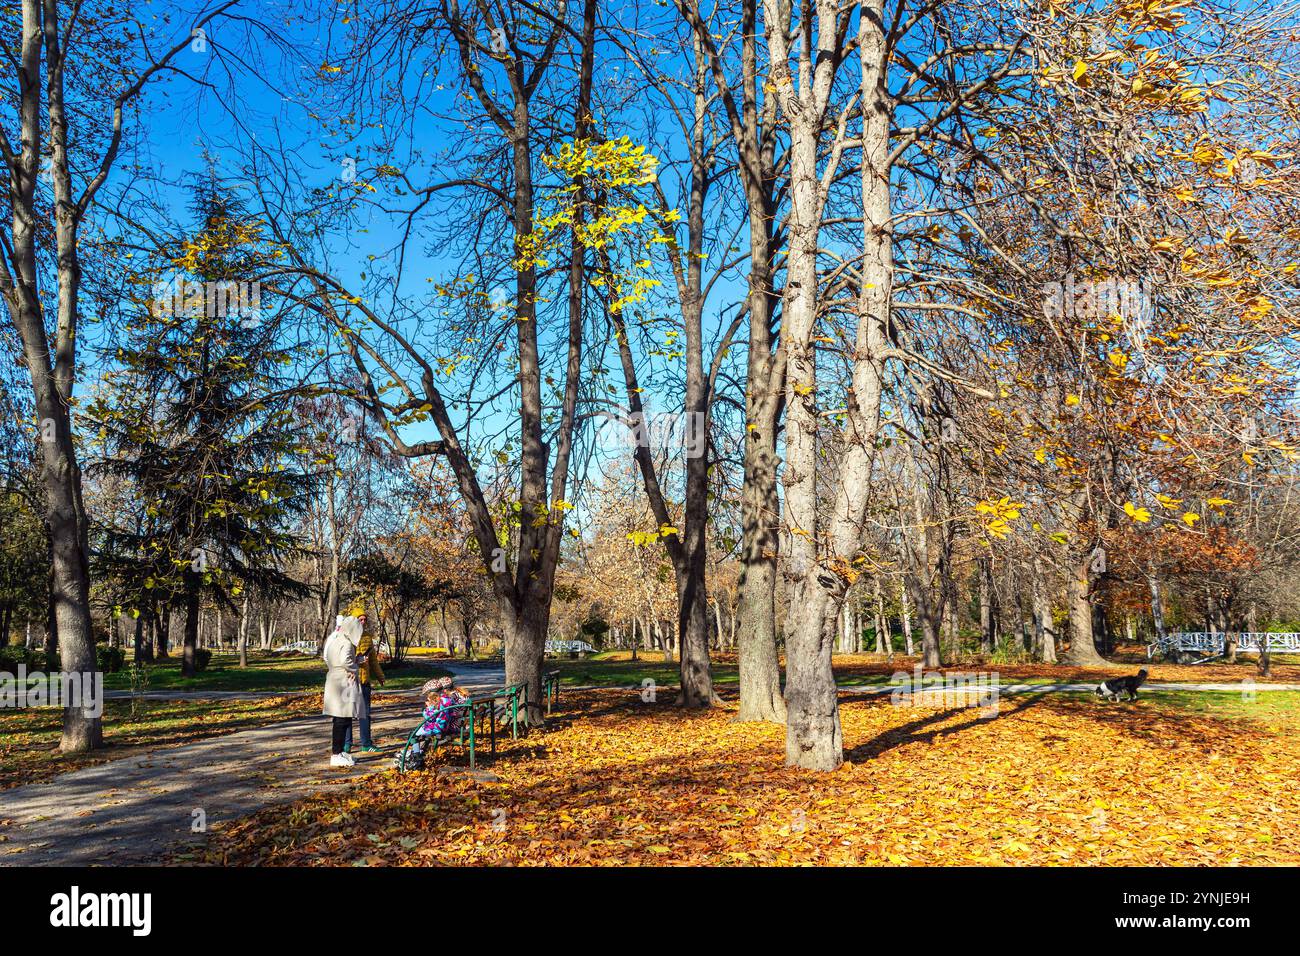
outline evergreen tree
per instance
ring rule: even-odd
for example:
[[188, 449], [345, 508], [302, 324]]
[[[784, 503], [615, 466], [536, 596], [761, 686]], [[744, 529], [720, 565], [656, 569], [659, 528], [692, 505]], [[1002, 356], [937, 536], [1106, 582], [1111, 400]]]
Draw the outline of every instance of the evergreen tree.
[[129, 322], [127, 339], [115, 352], [119, 367], [90, 409], [106, 453], [96, 467], [130, 481], [140, 508], [134, 516], [117, 515], [103, 532], [102, 563], [122, 580], [132, 615], [156, 615], [176, 603], [184, 613], [183, 674], [194, 674], [200, 607], [205, 590], [233, 610], [232, 599], [251, 587], [265, 593], [302, 595], [306, 589], [284, 571], [285, 559], [301, 550], [292, 529], [319, 477], [304, 464], [304, 441], [292, 409], [306, 391], [292, 372], [301, 355], [282, 338], [285, 307], [263, 295], [256, 277], [275, 261], [276, 249], [262, 238], [259, 226], [230, 191], [214, 180], [194, 189], [197, 232], [178, 241], [167, 257], [172, 271], [152, 274], [154, 296]]

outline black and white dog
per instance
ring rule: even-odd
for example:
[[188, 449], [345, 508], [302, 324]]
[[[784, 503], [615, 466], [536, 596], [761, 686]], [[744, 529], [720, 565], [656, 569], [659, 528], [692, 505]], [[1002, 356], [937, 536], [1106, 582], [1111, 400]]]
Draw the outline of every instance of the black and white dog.
[[1137, 675], [1107, 680], [1098, 685], [1094, 693], [1099, 698], [1104, 698], [1114, 702], [1119, 702], [1125, 694], [1130, 702], [1138, 699], [1137, 690], [1145, 681], [1149, 672], [1144, 668], [1139, 670]]

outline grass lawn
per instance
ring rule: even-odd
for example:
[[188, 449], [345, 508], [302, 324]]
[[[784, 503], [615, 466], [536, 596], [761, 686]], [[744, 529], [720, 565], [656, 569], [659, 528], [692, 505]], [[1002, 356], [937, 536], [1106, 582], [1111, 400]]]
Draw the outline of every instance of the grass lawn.
[[248, 701], [140, 701], [138, 717], [131, 717], [130, 701], [106, 701], [103, 719], [106, 748], [89, 754], [67, 755], [58, 751], [63, 711], [58, 708], [34, 708], [18, 710], [0, 710], [0, 790], [42, 781], [73, 770], [129, 756], [146, 749], [183, 744], [211, 736], [235, 732], [297, 716], [320, 713], [320, 696], [271, 698]]
[[[497, 760], [484, 763], [500, 782], [478, 782], [462, 774], [380, 772], [338, 792], [323, 793], [217, 828], [195, 860], [236, 865], [522, 864], [529, 865], [799, 864], [928, 865], [1300, 865], [1300, 792], [1293, 785], [1300, 772], [1300, 693], [1275, 692], [1251, 702], [1231, 693], [1190, 700], [1148, 694], [1132, 705], [1107, 705], [1080, 694], [1027, 694], [1001, 700], [996, 718], [972, 709], [892, 706], [888, 698], [841, 697], [846, 764], [832, 774], [818, 774], [784, 768], [784, 730], [775, 725], [734, 723], [731, 707], [690, 713], [671, 706], [669, 694], [647, 704], [634, 691], [571, 691], [546, 729], [517, 742], [505, 740]], [[463, 763], [456, 754], [438, 756], [438, 766]]]
[[[248, 667], [240, 668], [236, 654], [214, 654], [206, 670], [191, 678], [181, 676], [179, 658], [172, 657], [149, 666], [149, 691], [172, 690], [197, 691], [247, 691], [278, 692], [314, 690], [322, 688], [326, 669], [320, 657], [259, 652], [250, 654]], [[391, 690], [418, 686], [431, 677], [450, 673], [433, 662], [411, 660], [401, 667], [386, 667], [387, 681], [384, 688]], [[129, 679], [125, 670], [105, 676], [105, 688], [109, 690], [129, 690]]]
[[1252, 723], [1244, 729], [1247, 733], [1252, 729], [1272, 730], [1295, 735], [1300, 740], [1300, 692], [1271, 692], [1258, 694], [1253, 697], [1239, 693], [1201, 693], [1186, 691], [1171, 691], [1160, 694], [1159, 702], [1162, 706], [1195, 715], [1211, 717], [1224, 721], [1248, 721]]

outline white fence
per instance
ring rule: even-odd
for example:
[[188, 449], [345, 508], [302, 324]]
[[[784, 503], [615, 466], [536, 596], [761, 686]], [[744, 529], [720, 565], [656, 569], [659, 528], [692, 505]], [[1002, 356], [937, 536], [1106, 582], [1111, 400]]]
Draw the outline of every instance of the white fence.
[[1277, 633], [1259, 632], [1183, 632], [1168, 635], [1147, 646], [1147, 658], [1152, 658], [1157, 652], [1172, 650], [1209, 653], [1217, 657], [1225, 653], [1227, 640], [1230, 636], [1236, 639], [1238, 653], [1258, 653], [1266, 646], [1270, 653], [1300, 653], [1300, 633], [1294, 632]]
[[546, 640], [545, 645], [545, 654], [574, 653], [593, 653], [596, 648], [586, 642], [579, 640]]

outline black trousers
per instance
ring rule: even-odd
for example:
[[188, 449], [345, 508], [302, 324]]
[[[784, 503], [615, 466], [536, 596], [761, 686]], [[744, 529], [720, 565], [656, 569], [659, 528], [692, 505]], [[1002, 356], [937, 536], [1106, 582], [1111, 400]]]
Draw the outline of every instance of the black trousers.
[[337, 754], [342, 753], [350, 731], [352, 722], [352, 718], [346, 717], [333, 717], [332, 736], [332, 754]]

